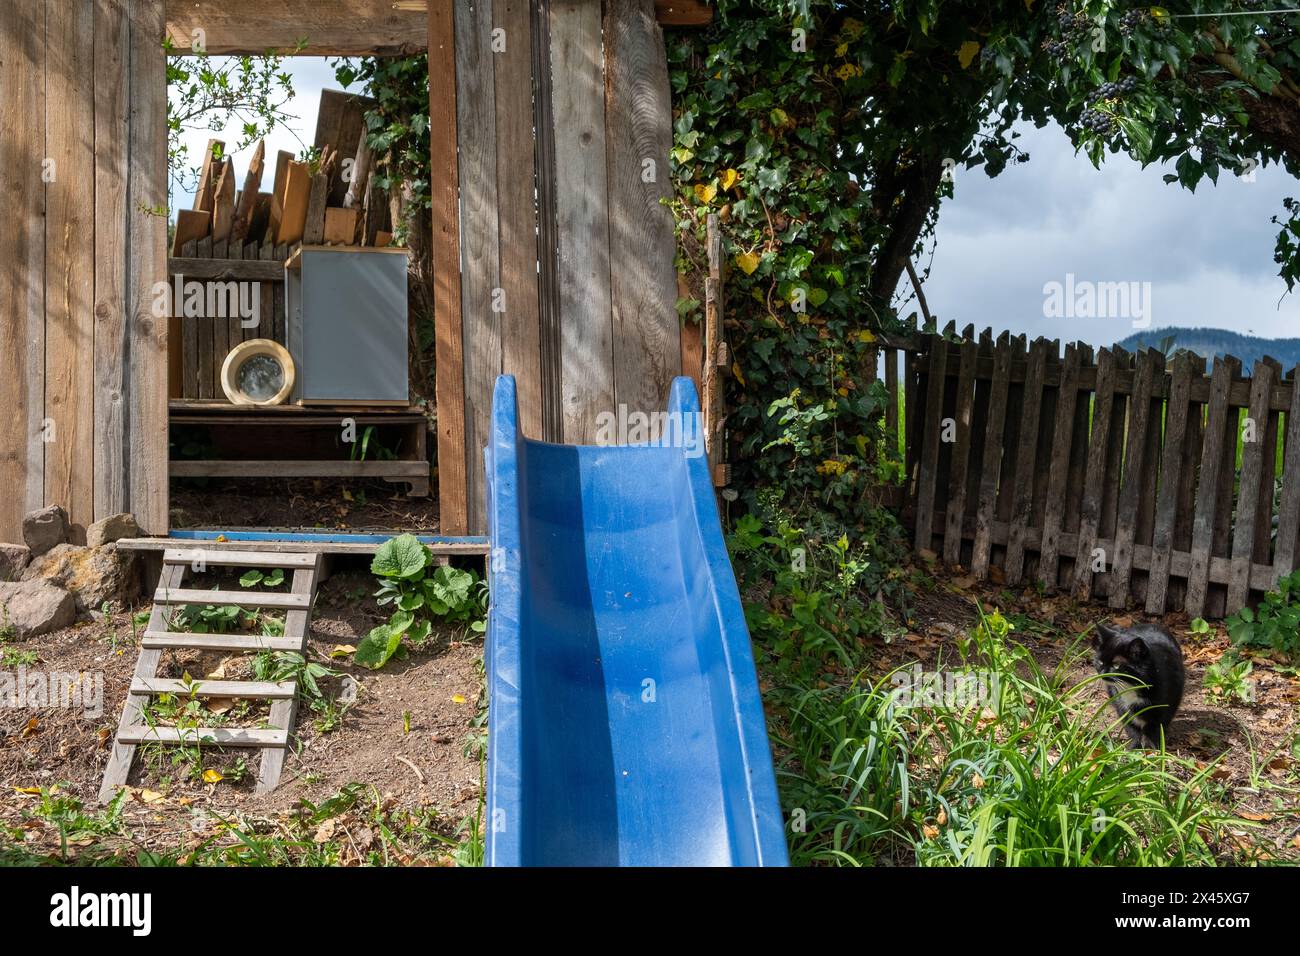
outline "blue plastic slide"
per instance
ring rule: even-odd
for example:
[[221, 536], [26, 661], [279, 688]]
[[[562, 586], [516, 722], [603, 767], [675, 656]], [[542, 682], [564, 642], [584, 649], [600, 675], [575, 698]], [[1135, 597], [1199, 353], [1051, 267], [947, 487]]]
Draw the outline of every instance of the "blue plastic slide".
[[486, 852], [488, 865], [658, 865], [787, 865], [788, 856], [755, 670], [735, 579], [725, 549], [706, 457], [695, 389], [687, 377], [674, 380], [663, 434], [652, 444], [607, 447], [558, 445], [524, 439], [519, 432], [514, 378], [502, 375], [496, 383], [487, 465], [491, 595], [486, 653], [489, 687]]

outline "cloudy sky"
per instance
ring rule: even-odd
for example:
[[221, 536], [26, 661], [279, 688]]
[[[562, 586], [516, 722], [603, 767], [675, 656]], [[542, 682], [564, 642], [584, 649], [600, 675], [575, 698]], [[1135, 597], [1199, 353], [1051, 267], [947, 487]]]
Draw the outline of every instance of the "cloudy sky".
[[930, 311], [942, 320], [1069, 340], [1079, 338], [1105, 346], [1134, 332], [1132, 318], [1049, 318], [1044, 315], [1044, 285], [1073, 273], [1077, 282], [1150, 282], [1151, 329], [1178, 326], [1222, 328], [1269, 337], [1300, 336], [1300, 291], [1288, 297], [1271, 256], [1277, 229], [1270, 221], [1287, 195], [1300, 196], [1300, 184], [1277, 166], [1256, 171], [1254, 183], [1223, 174], [1217, 187], [1205, 181], [1194, 194], [1161, 180], [1169, 168], [1153, 166], [1143, 169], [1123, 155], [1111, 156], [1099, 171], [1081, 154], [1076, 155], [1064, 133], [1053, 127], [1037, 130], [1027, 124], [1019, 141], [1032, 157], [1028, 163], [1011, 165], [995, 180], [978, 170], [956, 172], [955, 197], [941, 208], [936, 252], [925, 288]]
[[[1133, 318], [1055, 318], [1044, 315], [1044, 284], [1065, 281], [1068, 273], [1080, 282], [1149, 282], [1151, 330], [1173, 325], [1222, 328], [1269, 337], [1300, 337], [1300, 293], [1288, 296], [1271, 257], [1277, 228], [1270, 221], [1287, 195], [1300, 196], [1300, 184], [1278, 167], [1257, 170], [1253, 183], [1225, 174], [1216, 188], [1206, 180], [1194, 194], [1163, 182], [1164, 166], [1142, 169], [1124, 156], [1112, 156], [1100, 171], [1074, 152], [1063, 132], [1051, 126], [1039, 131], [1026, 124], [1020, 143], [1032, 158], [991, 180], [980, 170], [958, 170], [954, 196], [940, 211], [937, 249], [925, 287], [930, 310], [942, 320], [1069, 340], [1077, 338], [1105, 346], [1134, 332]], [[338, 88], [333, 69], [324, 58], [290, 58], [296, 96], [287, 109], [300, 119], [267, 139], [268, 158], [281, 148], [297, 153], [312, 141], [321, 88]], [[187, 134], [191, 157], [200, 157], [210, 131], [198, 130]], [[240, 182], [251, 151], [234, 155]], [[172, 208], [192, 206], [192, 194], [174, 195]], [[239, 137], [233, 129], [224, 136], [231, 146]]]

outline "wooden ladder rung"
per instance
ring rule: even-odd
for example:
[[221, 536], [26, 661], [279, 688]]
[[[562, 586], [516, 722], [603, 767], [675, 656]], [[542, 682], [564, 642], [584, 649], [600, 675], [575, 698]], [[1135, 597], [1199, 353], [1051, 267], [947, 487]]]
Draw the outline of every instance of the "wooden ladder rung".
[[269, 568], [313, 568], [316, 561], [316, 554], [303, 552], [271, 552], [228, 550], [194, 549], [168, 549], [164, 551], [163, 563], [174, 565], [203, 565]]
[[[317, 553], [237, 551], [176, 548], [166, 550], [152, 610], [99, 793], [101, 803], [109, 802], [126, 783], [139, 743], [202, 743], [263, 749], [255, 793], [265, 794], [277, 787], [288, 751], [288, 742], [297, 712], [296, 682], [222, 681], [184, 681], [156, 676], [164, 649], [231, 651], [283, 650], [304, 653], [322, 558]], [[151, 697], [164, 693], [271, 700], [269, 722], [279, 729], [150, 727], [143, 723]], [[205, 634], [169, 631], [170, 607], [185, 604], [214, 605], [285, 609], [285, 636], [273, 637], [257, 634]], [[188, 567], [195, 569], [202, 564], [292, 569], [290, 590], [282, 592], [260, 591], [228, 592], [181, 588]]]
[[295, 681], [275, 682], [211, 680], [199, 680], [188, 682], [178, 679], [148, 678], [136, 678], [131, 685], [130, 692], [137, 694], [173, 694], [183, 696], [223, 697], [252, 699], [290, 699], [297, 693]]
[[182, 588], [159, 588], [154, 595], [154, 602], [167, 605], [184, 605], [189, 604], [223, 606], [238, 606], [306, 610], [311, 607], [312, 594], [258, 590], [251, 590], [240, 592]]
[[203, 634], [187, 632], [146, 631], [141, 640], [141, 647], [147, 649], [184, 649], [236, 651], [283, 650], [302, 650], [305, 638], [288, 636], [276, 637], [254, 634]]
[[130, 725], [119, 729], [118, 742], [128, 744], [155, 743], [176, 743], [258, 747], [284, 749], [288, 743], [288, 729], [230, 728], [204, 728], [153, 727], [145, 725]]

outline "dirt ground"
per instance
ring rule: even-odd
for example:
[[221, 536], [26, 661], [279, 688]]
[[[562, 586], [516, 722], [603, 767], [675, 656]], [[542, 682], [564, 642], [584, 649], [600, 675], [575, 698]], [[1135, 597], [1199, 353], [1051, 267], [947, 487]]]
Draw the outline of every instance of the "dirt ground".
[[[1261, 653], [1243, 652], [1253, 665], [1254, 702], [1217, 700], [1204, 689], [1205, 669], [1219, 660], [1231, 645], [1223, 627], [1212, 624], [1210, 634], [1194, 634], [1184, 613], [1155, 618], [1137, 614], [1115, 615], [1096, 605], [1081, 605], [1067, 598], [1042, 596], [1031, 590], [1015, 593], [1001, 587], [976, 585], [969, 577], [939, 574], [931, 591], [919, 593], [906, 638], [883, 651], [881, 663], [887, 670], [910, 661], [933, 662], [938, 655], [953, 655], [955, 636], [973, 626], [975, 599], [982, 601], [986, 610], [998, 609], [1016, 625], [1013, 639], [1027, 647], [1043, 670], [1050, 672], [1068, 657], [1072, 662], [1067, 675], [1070, 685], [1095, 675], [1088, 655], [1074, 656], [1077, 636], [1100, 620], [1125, 625], [1145, 620], [1165, 625], [1183, 646], [1187, 675], [1185, 695], [1166, 744], [1170, 752], [1203, 766], [1218, 761], [1210, 777], [1225, 788], [1227, 807], [1243, 824], [1232, 833], [1244, 851], [1264, 847], [1276, 860], [1300, 861], [1300, 680], [1294, 667]], [[1107, 706], [1101, 683], [1090, 684], [1090, 703], [1100, 708]]]
[[405, 485], [381, 481], [344, 481], [324, 479], [185, 479], [171, 482], [171, 527], [179, 529], [204, 528], [260, 528], [384, 532], [396, 528], [417, 532], [437, 532], [439, 519], [436, 496], [424, 498], [406, 497]]
[[[374, 578], [358, 567], [336, 573], [321, 585], [308, 641], [308, 659], [338, 673], [319, 681], [324, 697], [335, 705], [319, 712], [299, 707], [295, 738], [277, 790], [263, 797], [252, 793], [261, 750], [202, 748], [199, 766], [189, 759], [172, 762], [183, 747], [140, 746], [128, 784], [132, 787], [124, 812], [135, 848], [174, 847], [192, 832], [196, 817], [208, 814], [275, 818], [307, 800], [315, 804], [355, 782], [371, 787], [391, 805], [421, 810], [448, 834], [478, 807], [481, 791], [479, 749], [485, 729], [475, 726], [483, 694], [481, 640], [458, 632], [436, 632], [425, 646], [375, 672], [352, 663], [350, 653], [332, 656], [334, 649], [354, 645], [387, 616], [373, 602]], [[38, 788], [58, 785], [58, 792], [93, 807], [138, 651], [134, 634], [144, 629], [128, 610], [23, 642], [4, 644], [13, 653], [35, 652], [31, 670], [103, 672], [103, 713], [95, 717], [77, 709], [0, 709], [0, 823], [14, 824]], [[159, 675], [250, 679], [247, 656], [168, 651]], [[255, 726], [265, 711], [239, 704], [230, 725]], [[204, 770], [221, 774], [219, 782], [204, 782]], [[345, 710], [340, 701], [356, 698]]]
[[[437, 633], [423, 648], [375, 673], [352, 664], [349, 655], [331, 656], [337, 648], [352, 646], [385, 617], [372, 601], [373, 578], [361, 567], [338, 571], [321, 586], [309, 641], [309, 659], [339, 673], [320, 682], [327, 700], [357, 696], [334, 727], [331, 713], [299, 709], [296, 744], [287, 759], [279, 789], [263, 798], [252, 794], [258, 751], [203, 749], [200, 764], [171, 762], [177, 748], [142, 747], [129, 781], [132, 788], [124, 812], [133, 847], [172, 847], [194, 840], [196, 821], [213, 815], [272, 820], [309, 801], [317, 804], [355, 782], [374, 788], [387, 804], [423, 811], [447, 835], [478, 808], [481, 795], [479, 746], [483, 741], [482, 641], [457, 633]], [[1186, 694], [1168, 743], [1172, 752], [1204, 765], [1217, 761], [1212, 778], [1224, 788], [1224, 806], [1242, 822], [1237, 837], [1241, 847], [1264, 848], [1273, 859], [1300, 861], [1300, 755], [1297, 751], [1300, 680], [1284, 663], [1253, 655], [1253, 703], [1216, 701], [1203, 688], [1204, 673], [1230, 646], [1220, 627], [1201, 635], [1191, 633], [1184, 615], [1169, 615], [1163, 621], [1182, 643], [1189, 673]], [[0, 710], [0, 824], [14, 825], [44, 786], [93, 806], [137, 653], [135, 633], [142, 629], [127, 611], [4, 648], [37, 655], [31, 669], [104, 672], [103, 714], [93, 716], [69, 709]], [[875, 669], [880, 673], [916, 660], [925, 665], [954, 654], [957, 636], [974, 624], [974, 601], [1000, 610], [1015, 623], [1015, 636], [1046, 670], [1070, 656], [1078, 634], [1099, 620], [1116, 620], [1103, 609], [1036, 594], [976, 585], [970, 579], [938, 573], [916, 598], [905, 637], [881, 647]], [[168, 676], [247, 678], [247, 658], [168, 653], [162, 671]], [[1091, 674], [1086, 656], [1074, 661], [1069, 675], [1080, 682]], [[261, 715], [255, 708], [239, 716], [241, 725], [254, 726]], [[59, 834], [48, 831], [38, 837], [52, 852]], [[1104, 708], [1103, 691], [1093, 684], [1093, 704]], [[220, 781], [204, 782], [202, 770], [217, 771]]]

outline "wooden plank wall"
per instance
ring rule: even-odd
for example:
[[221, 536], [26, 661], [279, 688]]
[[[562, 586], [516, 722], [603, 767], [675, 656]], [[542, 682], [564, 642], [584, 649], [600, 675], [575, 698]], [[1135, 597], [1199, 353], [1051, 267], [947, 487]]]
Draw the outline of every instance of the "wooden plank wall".
[[0, 239], [0, 401], [13, 425], [0, 431], [0, 479], [9, 490], [0, 509], [0, 540], [20, 541], [23, 513], [56, 502], [68, 510], [79, 538], [95, 518], [131, 510], [148, 531], [165, 531], [167, 519], [167, 319], [154, 316], [154, 283], [165, 278], [166, 180], [164, 17], [162, 0], [11, 0], [0, 10], [0, 189], [6, 226]]
[[[1221, 618], [1249, 604], [1297, 567], [1300, 526], [1300, 368], [1286, 372], [1267, 356], [1255, 363], [1252, 377], [1242, 377], [1240, 360], [1229, 355], [1207, 363], [1186, 352], [1170, 361], [1152, 349], [1134, 355], [1116, 347], [1093, 352], [1090, 346], [1020, 338], [961, 335], [951, 325], [945, 333], [885, 343], [886, 379], [896, 396], [899, 355], [904, 356], [908, 522], [917, 547], [983, 578], [1015, 587], [1031, 581], [1120, 609], [1136, 606], [1155, 616], [1180, 609], [1192, 617]], [[888, 408], [886, 427], [897, 428], [899, 409]]]
[[[172, 397], [189, 400], [225, 400], [221, 379], [221, 371], [229, 351], [240, 343], [253, 339], [269, 339], [287, 346], [283, 264], [297, 246], [275, 245], [268, 238], [263, 242], [230, 240], [215, 247], [210, 237], [184, 243], [178, 255], [168, 259], [169, 281], [224, 281], [258, 282], [261, 314], [259, 325], [246, 327], [240, 317], [218, 318], [191, 318], [183, 322], [178, 361], [181, 379]], [[216, 256], [224, 250], [224, 257]]]
[[[521, 424], [528, 437], [588, 444], [596, 439], [598, 416], [624, 405], [631, 411], [659, 411], [681, 363], [672, 221], [660, 198], [667, 196], [671, 109], [664, 43], [653, 1], [528, 0], [456, 0], [454, 13], [460, 236], [465, 468], [462, 475], [453, 441], [440, 441], [440, 489], [444, 532], [484, 531], [482, 459], [495, 377], [504, 372], [517, 378]], [[463, 527], [456, 524], [458, 499], [467, 503]], [[431, 12], [431, 47], [442, 22]]]

